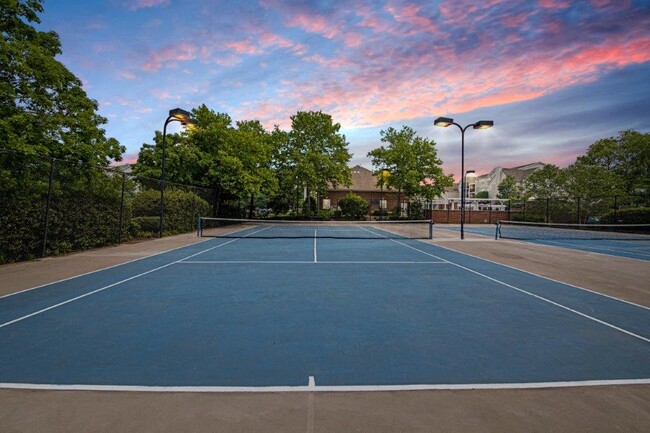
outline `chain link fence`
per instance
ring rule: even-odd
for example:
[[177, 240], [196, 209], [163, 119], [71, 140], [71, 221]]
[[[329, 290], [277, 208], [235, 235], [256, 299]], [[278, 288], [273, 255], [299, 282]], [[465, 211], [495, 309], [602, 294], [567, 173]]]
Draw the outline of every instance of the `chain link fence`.
[[[161, 180], [133, 175], [128, 165], [120, 167], [100, 167], [74, 161], [0, 150], [0, 264], [22, 261], [116, 244], [137, 239], [161, 236]], [[195, 231], [198, 216], [215, 214], [216, 189], [164, 182], [164, 236]]]
[[[650, 223], [644, 213], [637, 212], [635, 217], [643, 220], [628, 221], [624, 214], [633, 209], [650, 209], [650, 195], [644, 194], [640, 195], [591, 197], [530, 199], [525, 201], [498, 199], [472, 199], [465, 203], [465, 223], [495, 223], [500, 220], [508, 220], [553, 223], [577, 223], [581, 224], [602, 222], [607, 223]], [[436, 223], [460, 223], [460, 203], [459, 199], [438, 200], [425, 210], [425, 217], [430, 218]]]
[[508, 203], [507, 208], [510, 220], [553, 223], [572, 223], [583, 224], [603, 222], [615, 223], [622, 222], [622, 215], [625, 210], [650, 207], [650, 195], [636, 195], [634, 196], [616, 196], [561, 198], [544, 198], [518, 202], [514, 201]]

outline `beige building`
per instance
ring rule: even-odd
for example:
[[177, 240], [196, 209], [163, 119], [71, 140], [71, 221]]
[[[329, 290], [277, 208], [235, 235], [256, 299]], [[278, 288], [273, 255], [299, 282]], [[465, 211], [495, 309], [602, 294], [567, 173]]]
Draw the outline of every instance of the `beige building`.
[[[336, 209], [338, 205], [338, 201], [351, 192], [362, 197], [370, 203], [370, 213], [381, 208], [391, 211], [398, 205], [398, 192], [393, 189], [377, 186], [378, 178], [369, 170], [359, 165], [357, 165], [351, 169], [352, 184], [348, 187], [340, 185], [335, 188], [330, 188], [326, 197], [319, 198], [319, 209]], [[400, 199], [402, 208], [406, 209], [408, 202], [408, 197], [402, 192]]]

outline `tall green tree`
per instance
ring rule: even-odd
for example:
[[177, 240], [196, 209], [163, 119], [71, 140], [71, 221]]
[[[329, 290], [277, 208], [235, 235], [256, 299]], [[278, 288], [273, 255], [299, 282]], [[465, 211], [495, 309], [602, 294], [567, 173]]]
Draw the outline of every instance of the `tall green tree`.
[[519, 198], [521, 191], [517, 184], [515, 177], [511, 175], [506, 175], [506, 177], [502, 180], [498, 186], [498, 198], [503, 199], [508, 199], [510, 200]]
[[442, 162], [437, 156], [437, 151], [435, 147], [435, 141], [417, 136], [414, 130], [406, 125], [399, 131], [391, 127], [381, 131], [381, 141], [388, 144], [371, 151], [368, 154], [374, 168], [380, 172], [384, 170], [389, 172], [390, 176], [380, 176], [378, 180], [378, 186], [386, 186], [398, 190], [399, 194], [403, 192], [411, 197], [418, 196], [429, 200], [443, 195], [445, 187], [453, 185], [453, 179], [451, 175], [445, 175], [441, 167]]
[[125, 149], [114, 138], [107, 138], [101, 126], [108, 121], [97, 113], [97, 102], [89, 98], [83, 89], [81, 81], [54, 57], [61, 53], [60, 39], [55, 32], [38, 31], [33, 25], [40, 23], [39, 14], [43, 13], [42, 0], [3, 0], [0, 9], [0, 32], [2, 36], [0, 43], [0, 128], [1, 146], [25, 153], [37, 154], [107, 165], [111, 159], [119, 161]]
[[615, 172], [599, 165], [592, 165], [585, 163], [583, 159], [578, 158], [577, 162], [562, 170], [564, 174], [565, 182], [565, 188], [569, 196], [573, 198], [584, 197], [613, 197], [624, 193], [624, 186], [623, 179]]
[[298, 191], [304, 188], [308, 197], [315, 193], [325, 194], [330, 186], [349, 185], [351, 181], [351, 173], [348, 164], [351, 158], [345, 136], [340, 133], [341, 125], [333, 122], [331, 115], [318, 111], [299, 112], [291, 117], [292, 125], [291, 129], [286, 135], [275, 131], [276, 148], [275, 157], [276, 164], [282, 176], [281, 184], [288, 184], [294, 181]]
[[565, 174], [558, 166], [551, 164], [546, 164], [543, 168], [532, 173], [526, 180], [524, 186], [525, 194], [526, 198], [544, 199], [549, 198], [562, 198], [566, 196], [566, 179]]
[[631, 195], [638, 194], [647, 194], [650, 190], [650, 133], [641, 133], [637, 131], [629, 130], [621, 132], [617, 137], [612, 137], [599, 140], [591, 145], [585, 154], [577, 159], [577, 163], [583, 166], [597, 166], [614, 173], [621, 181], [624, 192]]
[[[218, 190], [214, 213], [217, 213], [221, 197], [228, 195], [247, 201], [251, 196], [268, 195], [273, 194], [277, 189], [277, 180], [271, 166], [273, 147], [272, 137], [263, 127], [259, 121], [238, 121], [234, 127], [228, 114], [215, 112], [204, 105], [193, 110], [193, 114], [197, 121], [196, 127], [178, 134], [168, 134], [165, 142], [166, 154], [165, 167], [167, 181], [205, 186]], [[162, 159], [162, 133], [156, 132], [153, 144], [143, 144], [134, 171], [137, 175], [159, 178]]]

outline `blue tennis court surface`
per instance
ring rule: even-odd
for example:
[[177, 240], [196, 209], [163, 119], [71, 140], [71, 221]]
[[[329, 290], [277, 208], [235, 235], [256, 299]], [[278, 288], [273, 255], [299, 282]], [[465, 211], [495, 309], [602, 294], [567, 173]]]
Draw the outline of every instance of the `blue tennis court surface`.
[[431, 385], [549, 383], [572, 381], [650, 380], [650, 309], [549, 280], [424, 242], [412, 240], [292, 239], [214, 239], [0, 299], [0, 383], [55, 385], [233, 387], [299, 387], [307, 385], [345, 387]]
[[[640, 260], [650, 261], [650, 237], [649, 240], [627, 240], [605, 239], [527, 239], [522, 241], [538, 244], [571, 249], [594, 253], [603, 254]], [[495, 237], [495, 225], [466, 225], [464, 228], [465, 233], [468, 233], [490, 237]], [[459, 226], [441, 226], [439, 227], [449, 230], [460, 231]]]

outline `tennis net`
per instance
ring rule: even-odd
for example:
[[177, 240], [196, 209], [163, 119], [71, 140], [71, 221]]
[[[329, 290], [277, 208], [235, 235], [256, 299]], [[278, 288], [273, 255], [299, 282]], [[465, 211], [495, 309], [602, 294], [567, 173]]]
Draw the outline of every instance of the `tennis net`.
[[301, 221], [238, 219], [206, 217], [199, 217], [198, 224], [198, 236], [203, 237], [249, 238], [336, 238], [359, 239], [431, 239], [433, 232], [433, 223], [427, 220], [373, 221]]
[[650, 224], [574, 224], [540, 223], [513, 221], [498, 221], [496, 229], [495, 239], [501, 238], [527, 240], [569, 240], [573, 239], [596, 240], [650, 240]]

